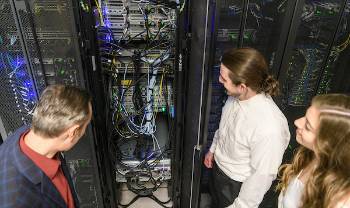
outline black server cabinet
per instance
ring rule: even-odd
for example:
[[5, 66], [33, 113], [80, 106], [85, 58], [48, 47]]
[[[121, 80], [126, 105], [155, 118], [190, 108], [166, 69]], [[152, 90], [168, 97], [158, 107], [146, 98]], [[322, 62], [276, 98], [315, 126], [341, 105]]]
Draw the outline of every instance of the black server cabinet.
[[[278, 55], [281, 47], [284, 48], [284, 43], [286, 40], [288, 33], [283, 31], [283, 26], [290, 24], [292, 13], [286, 8], [292, 7], [291, 11], [293, 12], [293, 2], [281, 1], [238, 1], [232, 0], [230, 1], [216, 1], [216, 8], [218, 12], [212, 18], [216, 19], [216, 31], [212, 33], [214, 37], [212, 45], [216, 49], [211, 51], [212, 62], [209, 82], [211, 90], [208, 95], [211, 98], [208, 123], [207, 129], [208, 131], [204, 149], [204, 154], [208, 151], [215, 133], [218, 127], [221, 115], [221, 110], [226, 100], [227, 96], [223, 87], [219, 82], [220, 68], [220, 58], [224, 51], [230, 48], [245, 47], [252, 47], [257, 49], [262, 52], [268, 62], [272, 72], [273, 68], [280, 64], [281, 59]], [[208, 192], [208, 182], [210, 174], [210, 170], [202, 166], [201, 185], [200, 193], [204, 193]], [[276, 194], [271, 190], [266, 196], [260, 207], [273, 207], [274, 205], [271, 199]], [[199, 160], [200, 164], [203, 161]]]
[[[105, 116], [107, 137], [107, 155], [112, 164], [111, 168], [112, 182], [117, 197], [115, 207], [141, 206], [139, 198], [147, 198], [148, 202], [164, 207], [175, 206], [177, 202], [179, 173], [179, 158], [178, 149], [181, 145], [179, 141], [181, 136], [176, 127], [181, 121], [177, 105], [182, 103], [180, 96], [182, 92], [181, 87], [181, 60], [178, 48], [179, 43], [177, 37], [181, 32], [178, 26], [179, 22], [178, 16], [184, 14], [184, 8], [176, 1], [144, 1], [122, 0], [104, 0], [94, 2], [92, 12], [95, 17], [94, 28], [96, 28], [96, 51], [98, 63], [97, 69], [100, 73], [103, 86], [103, 92], [100, 96], [104, 98], [106, 110]], [[157, 197], [153, 194], [160, 189], [167, 189], [168, 197]]]
[[[0, 119], [1, 132], [3, 139], [21, 125], [30, 125], [31, 113], [40, 94], [47, 84], [61, 84], [72, 85], [85, 88], [94, 94], [100, 89], [92, 86], [94, 82], [93, 78], [96, 67], [93, 54], [88, 49], [94, 46], [90, 43], [94, 35], [90, 35], [85, 31], [94, 32], [89, 28], [84, 28], [84, 24], [88, 23], [92, 16], [88, 12], [91, 7], [88, 3], [69, 1], [44, 1], [38, 0], [24, 1], [2, 0], [0, 4], [1, 13], [0, 17], [2, 21], [0, 39], [1, 48], [0, 67], [1, 85], [2, 91], [0, 105], [1, 110]], [[106, 190], [110, 187], [106, 183], [111, 177], [108, 172], [108, 162], [103, 160], [103, 126], [103, 122], [96, 108], [100, 106], [98, 98], [94, 97], [93, 104], [94, 118], [85, 135], [77, 145], [70, 151], [64, 154], [71, 173], [81, 206], [86, 207], [109, 207], [113, 201], [113, 190]]]
[[[286, 151], [285, 161], [289, 161], [297, 145], [294, 139], [295, 129], [293, 123], [295, 119], [304, 114], [313, 96], [317, 94], [334, 92], [349, 93], [349, 81], [350, 77], [346, 70], [348, 66], [349, 42], [349, 2], [341, 0], [313, 1], [293, 0], [289, 1], [281, 0], [271, 0], [261, 1], [243, 0], [239, 1], [233, 0], [219, 0], [208, 3], [210, 9], [206, 9], [203, 1], [200, 5], [200, 21], [196, 19], [198, 13], [190, 11], [190, 16], [197, 23], [190, 28], [190, 41], [198, 43], [190, 47], [192, 53], [190, 62], [199, 61], [194, 65], [190, 65], [187, 80], [197, 80], [210, 85], [203, 87], [207, 89], [209, 106], [199, 105], [201, 97], [192, 95], [186, 102], [191, 104], [192, 110], [186, 111], [186, 115], [193, 118], [185, 118], [185, 129], [195, 126], [198, 133], [185, 131], [184, 136], [184, 147], [183, 156], [192, 158], [185, 160], [183, 166], [188, 166], [189, 170], [183, 169], [183, 185], [192, 184], [189, 192], [184, 191], [182, 199], [184, 207], [198, 207], [201, 192], [206, 192], [209, 172], [202, 165], [202, 157], [210, 146], [212, 139], [220, 121], [221, 109], [226, 98], [224, 90], [218, 81], [220, 57], [226, 49], [234, 47], [254, 47], [263, 53], [269, 64], [270, 70], [280, 83], [281, 93], [275, 100], [288, 119], [292, 135], [290, 144]], [[275, 207], [277, 194], [270, 190], [266, 196], [260, 207]], [[209, 72], [197, 69], [206, 54], [211, 59]], [[202, 45], [208, 36], [212, 37], [210, 56], [197, 45]], [[215, 24], [205, 31], [206, 35], [199, 36], [205, 27], [202, 23], [207, 15]], [[210, 73], [208, 77], [204, 76], [204, 80], [199, 80], [200, 73]], [[186, 87], [190, 86], [200, 92], [200, 88], [191, 82]], [[197, 184], [199, 176], [201, 176], [201, 186]], [[200, 50], [204, 51], [200, 54], [194, 55]], [[197, 135], [202, 137], [197, 142]], [[200, 114], [206, 110], [207, 114]], [[193, 124], [198, 121], [198, 125]]]
[[[183, 190], [188, 191], [186, 174], [189, 170], [187, 154], [183, 152], [184, 141], [191, 141], [191, 135], [183, 136], [185, 131], [193, 133], [197, 127], [185, 128], [186, 119], [197, 119], [192, 116], [184, 116], [183, 112], [191, 109], [197, 98], [197, 88], [201, 87], [202, 94], [206, 92], [205, 74], [201, 74], [203, 82], [199, 82], [191, 77], [207, 66], [208, 61], [200, 62], [201, 67], [194, 70], [189, 70], [189, 63], [192, 59], [191, 67], [197, 65], [203, 49], [207, 51], [210, 45], [197, 51], [200, 46], [195, 42], [190, 45], [193, 24], [189, 12], [189, 2], [167, 1], [163, 3], [128, 1], [96, 1], [92, 3], [83, 1], [8, 1], [8, 16], [17, 20], [10, 21], [11, 31], [21, 38], [16, 39], [4, 32], [7, 40], [4, 50], [7, 60], [8, 47], [15, 43], [20, 44], [17, 49], [25, 61], [20, 61], [19, 56], [15, 54], [16, 65], [4, 63], [3, 71], [8, 72], [11, 66], [16, 68], [23, 67], [24, 73], [18, 75], [32, 82], [31, 86], [33, 101], [29, 103], [33, 105], [46, 85], [59, 83], [83, 87], [89, 90], [93, 96], [93, 109], [94, 117], [87, 134], [75, 148], [66, 155], [82, 206], [87, 207], [110, 207], [131, 205], [141, 197], [147, 197], [161, 205], [170, 206], [152, 195], [163, 181], [168, 184], [168, 191], [174, 207], [184, 207]], [[1, 102], [5, 106], [1, 113], [2, 123], [7, 133], [22, 125], [30, 122], [30, 108], [27, 103], [22, 104], [29, 109], [25, 112], [15, 111], [24, 116], [17, 122], [18, 115], [3, 116], [10, 111], [5, 107], [12, 106], [17, 100]], [[127, 189], [137, 194], [135, 198], [128, 200], [119, 194], [126, 184]], [[142, 127], [143, 118], [138, 115], [145, 109], [149, 111], [143, 114], [148, 117], [152, 108], [153, 114]], [[152, 179], [154, 187], [146, 189], [142, 183]], [[193, 33], [199, 41], [207, 29]], [[18, 99], [12, 94], [13, 89], [9, 88], [9, 99]], [[11, 83], [7, 77], [8, 73], [4, 73], [4, 83]], [[207, 96], [203, 95], [201, 103], [205, 106]], [[191, 102], [185, 102], [184, 96], [191, 98]], [[156, 125], [144, 128], [154, 121]], [[190, 57], [191, 50], [198, 52]], [[156, 85], [150, 87], [154, 80]], [[8, 128], [9, 123], [14, 127]], [[195, 20], [201, 19], [198, 15]], [[196, 155], [197, 160], [201, 157]]]
[[[141, 79], [158, 72], [146, 73], [149, 67], [145, 62], [159, 58], [164, 65], [161, 73], [154, 76], [160, 90], [156, 101], [160, 104], [154, 110], [158, 115], [156, 123], [162, 129], [165, 140], [163, 144], [168, 150], [158, 158], [150, 167], [162, 170], [167, 167], [169, 190], [174, 207], [199, 207], [200, 194], [206, 187], [208, 172], [202, 165], [203, 156], [209, 147], [214, 133], [217, 129], [226, 95], [222, 86], [218, 81], [220, 57], [227, 48], [253, 46], [264, 54], [274, 75], [278, 78], [282, 86], [282, 95], [276, 99], [289, 120], [293, 132], [292, 120], [303, 114], [313, 95], [331, 92], [350, 92], [350, 77], [347, 72], [348, 58], [350, 5], [348, 1], [267, 0], [261, 1], [246, 0], [168, 1], [161, 2], [160, 7], [146, 6], [143, 1], [88, 1], [24, 1], [2, 0], [0, 6], [2, 23], [0, 34], [0, 84], [3, 90], [0, 96], [0, 132], [3, 139], [19, 126], [30, 123], [30, 114], [42, 90], [49, 84], [62, 83], [84, 87], [94, 95], [94, 119], [85, 137], [73, 151], [66, 154], [82, 205], [88, 207], [114, 207], [122, 202], [116, 193], [123, 180], [135, 180], [135, 175], [120, 173], [138, 159], [147, 159], [150, 155], [151, 139], [146, 138], [119, 143], [127, 131], [132, 134], [136, 129], [134, 125], [139, 118], [130, 117], [145, 100], [145, 82]], [[274, 196], [270, 195], [260, 207], [273, 207]], [[153, 191], [134, 190], [142, 197], [152, 197]], [[171, 23], [177, 27], [164, 27], [171, 13], [177, 18]], [[292, 142], [285, 158], [289, 159], [296, 144]], [[142, 180], [150, 177], [149, 173], [137, 176]], [[150, 48], [159, 50], [148, 54], [145, 49]], [[121, 114], [123, 108], [129, 108], [128, 114]], [[155, 43], [165, 41], [161, 47]]]
[[349, 40], [350, 28], [348, 24], [350, 20], [350, 2], [347, 0], [344, 13], [337, 29], [336, 35], [334, 38], [332, 47], [327, 60], [327, 64], [324, 70], [323, 75], [319, 83], [318, 93], [336, 92], [349, 94], [350, 90], [350, 76], [347, 69], [349, 65], [349, 50], [348, 46], [350, 39]]
[[[241, 47], [251, 47], [255, 48], [261, 52], [265, 57], [270, 67], [273, 68], [278, 62], [276, 55], [277, 51], [281, 48], [281, 43], [287, 34], [282, 34], [282, 28], [284, 24], [288, 25], [288, 21], [289, 21], [291, 17], [288, 9], [288, 2], [283, 0], [263, 1], [258, 1], [250, 0], [245, 3], [246, 10], [244, 11], [243, 18], [241, 22], [243, 32], [242, 39], [238, 46]], [[289, 1], [290, 5], [293, 1]]]
[[[292, 27], [292, 35], [287, 47], [287, 55], [283, 61], [281, 69], [281, 78], [283, 85], [284, 104], [290, 106], [307, 106], [310, 102], [312, 97], [318, 92], [318, 88], [321, 88], [319, 92], [328, 92], [330, 86], [326, 86], [328, 82], [325, 80], [329, 79], [329, 67], [325, 70], [328, 61], [335, 60], [341, 50], [340, 46], [333, 46], [336, 38], [338, 27], [347, 27], [341, 19], [345, 12], [346, 1], [326, 1], [322, 2], [306, 1], [304, 3], [299, 2], [298, 8], [301, 13], [298, 19]], [[342, 47], [346, 47], [345, 42]], [[282, 80], [286, 77], [286, 81]], [[330, 50], [333, 48], [333, 52]], [[324, 77], [321, 75], [327, 75]]]
[[[25, 43], [24, 31], [31, 31], [31, 27], [29, 17], [26, 13], [16, 9], [13, 1], [3, 0], [5, 1], [1, 1], [1, 15], [0, 46], [0, 83], [2, 91], [1, 95], [0, 112], [0, 130], [2, 138], [4, 139], [21, 125], [26, 124], [30, 122], [30, 113], [34, 107], [37, 97], [37, 86], [33, 75], [31, 66], [33, 58], [37, 58], [37, 51], [32, 40]], [[19, 7], [25, 8], [24, 4], [16, 6]], [[27, 57], [30, 52], [31, 57]]]
[[217, 30], [214, 42], [215, 51], [213, 55], [214, 59], [211, 78], [212, 88], [211, 112], [208, 129], [208, 146], [209, 146], [216, 130], [221, 116], [221, 109], [226, 99], [226, 95], [223, 86], [218, 82], [220, 65], [220, 58], [224, 51], [230, 48], [243, 47], [253, 47], [262, 52], [269, 64], [271, 69], [279, 65], [280, 60], [279, 53], [284, 51], [279, 49], [284, 47], [283, 43], [288, 33], [283, 33], [282, 26], [287, 24], [292, 15], [287, 10], [287, 1], [231, 1], [227, 1], [217, 1], [217, 5], [219, 12], [216, 17], [217, 19]]
[[175, 207], [199, 207], [199, 195], [200, 188], [202, 159], [204, 151], [207, 147], [203, 146], [206, 142], [209, 117], [210, 103], [211, 99], [210, 94], [212, 88], [210, 84], [211, 74], [211, 66], [214, 61], [214, 55], [211, 51], [215, 51], [213, 41], [216, 28], [216, 23], [215, 14], [218, 14], [217, 6], [215, 1], [209, 1], [196, 0], [192, 1], [186, 1], [186, 11], [187, 15], [183, 19], [185, 27], [182, 42], [185, 44], [181, 47], [183, 54], [188, 54], [185, 62], [183, 62], [184, 69], [183, 74], [184, 85], [183, 104], [183, 111], [184, 115], [183, 120], [182, 136], [181, 163], [180, 188], [180, 197], [179, 204]]
[[348, 65], [345, 57], [348, 52], [348, 46], [349, 28], [347, 22], [349, 15], [349, 2], [342, 0], [334, 1], [297, 1], [295, 12], [292, 23], [289, 29], [289, 34], [278, 75], [281, 86], [282, 92], [280, 99], [280, 105], [289, 121], [292, 137], [290, 144], [289, 151], [287, 151], [286, 159], [291, 158], [293, 149], [298, 146], [295, 140], [295, 128], [292, 121], [304, 114], [311, 101], [312, 97], [318, 94], [333, 92], [344, 93], [349, 93], [348, 76], [344, 70]]

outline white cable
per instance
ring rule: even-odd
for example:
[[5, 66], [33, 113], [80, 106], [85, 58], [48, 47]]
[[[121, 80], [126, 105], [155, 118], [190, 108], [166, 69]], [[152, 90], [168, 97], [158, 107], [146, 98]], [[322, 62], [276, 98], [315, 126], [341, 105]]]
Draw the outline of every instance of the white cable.
[[163, 177], [164, 175], [165, 166], [164, 161], [164, 155], [163, 157], [162, 152], [159, 144], [157, 139], [153, 133], [152, 136], [154, 142], [155, 140], [158, 147], [161, 157], [163, 161], [162, 169], [161, 173], [162, 172], [161, 176]]

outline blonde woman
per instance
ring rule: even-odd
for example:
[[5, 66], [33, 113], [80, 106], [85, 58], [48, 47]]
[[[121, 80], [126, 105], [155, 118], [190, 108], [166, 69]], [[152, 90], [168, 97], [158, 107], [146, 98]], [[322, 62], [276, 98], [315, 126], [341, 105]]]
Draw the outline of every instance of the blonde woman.
[[317, 95], [312, 101], [312, 105], [308, 109], [305, 116], [296, 120], [295, 124], [297, 128], [296, 133], [296, 139], [301, 145], [297, 151], [291, 164], [282, 165], [281, 169], [282, 175], [280, 183], [277, 188], [281, 191], [279, 199], [279, 208], [346, 208], [350, 207], [350, 97], [345, 95], [337, 94]]

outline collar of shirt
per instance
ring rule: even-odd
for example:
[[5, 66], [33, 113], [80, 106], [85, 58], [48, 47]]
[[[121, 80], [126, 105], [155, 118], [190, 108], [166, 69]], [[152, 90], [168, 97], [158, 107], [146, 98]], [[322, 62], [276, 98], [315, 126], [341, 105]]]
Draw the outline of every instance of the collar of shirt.
[[29, 131], [25, 131], [21, 136], [19, 144], [20, 146], [21, 151], [34, 162], [34, 164], [38, 166], [51, 180], [55, 177], [58, 171], [61, 164], [61, 162], [58, 158], [57, 155], [50, 159], [36, 152], [26, 145], [24, 141], [24, 137], [26, 136]]

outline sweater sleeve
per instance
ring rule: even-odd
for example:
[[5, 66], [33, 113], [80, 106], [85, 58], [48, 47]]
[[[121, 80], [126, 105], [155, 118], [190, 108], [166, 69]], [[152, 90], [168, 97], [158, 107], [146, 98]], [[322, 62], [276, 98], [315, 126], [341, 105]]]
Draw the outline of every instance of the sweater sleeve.
[[289, 140], [289, 130], [285, 130], [277, 133], [271, 132], [264, 132], [265, 136], [261, 136], [256, 135], [256, 141], [252, 141], [251, 152], [251, 166], [253, 167], [254, 171], [251, 176], [249, 176], [243, 183], [239, 195], [235, 200], [233, 204], [228, 207], [231, 208], [257, 208], [261, 202], [266, 192], [267, 192], [276, 176], [278, 171], [278, 167], [280, 166], [284, 152], [288, 144]]
[[219, 138], [220, 133], [220, 127], [222, 124], [222, 122], [226, 122], [227, 118], [228, 120], [226, 113], [227, 115], [227, 109], [231, 107], [230, 105], [232, 105], [235, 99], [234, 97], [230, 96], [229, 96], [222, 110], [222, 114], [221, 115], [219, 128], [216, 131], [213, 138], [212, 144], [209, 150], [210, 152], [215, 153], [216, 145], [217, 147], [217, 142]]
[[290, 137], [288, 126], [284, 130], [280, 131], [271, 131], [267, 132], [262, 129], [259, 134], [256, 138], [256, 140], [251, 143], [251, 165], [255, 170], [261, 174], [271, 174], [276, 175], [279, 167], [282, 161], [283, 155], [288, 145]]
[[235, 200], [233, 204], [227, 207], [230, 208], [258, 208], [259, 205], [263, 199], [264, 196], [270, 187], [274, 179], [274, 175], [261, 174], [257, 172], [254, 172], [251, 176], [247, 178], [247, 180], [243, 182], [239, 195]]
[[209, 150], [211, 153], [215, 153], [215, 149], [216, 149], [217, 142], [219, 131], [219, 129], [217, 129], [213, 138], [213, 140], [211, 146]]

